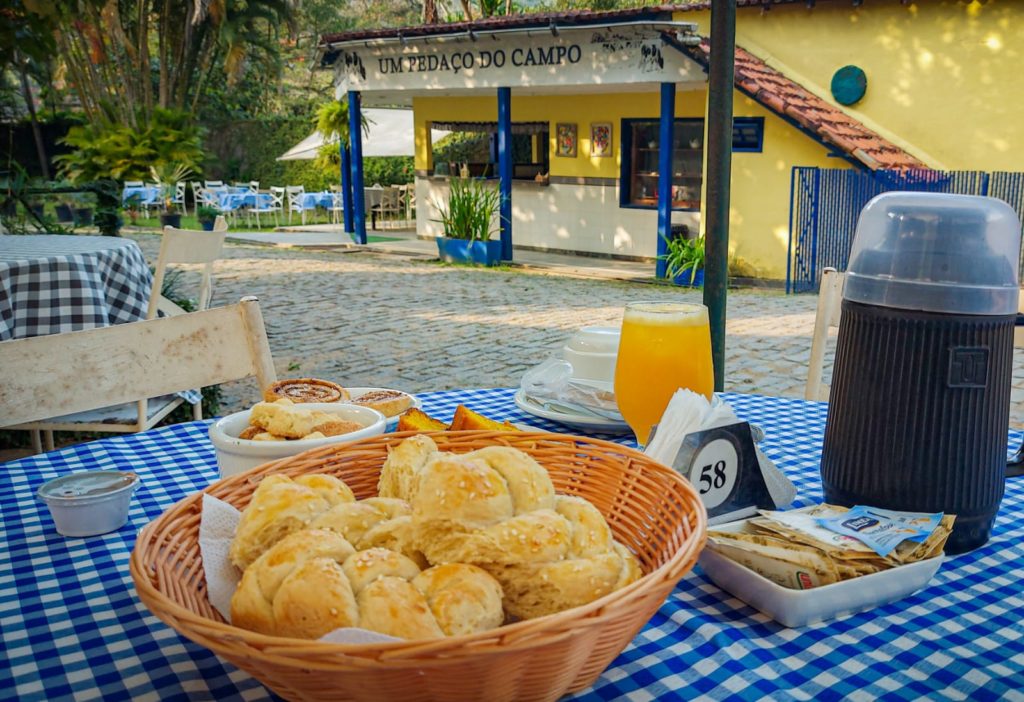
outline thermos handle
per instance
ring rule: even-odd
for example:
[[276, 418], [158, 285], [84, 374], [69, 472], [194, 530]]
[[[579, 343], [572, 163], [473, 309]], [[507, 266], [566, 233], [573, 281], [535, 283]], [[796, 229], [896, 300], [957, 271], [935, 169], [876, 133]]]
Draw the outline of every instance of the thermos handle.
[[1006, 477], [1016, 477], [1024, 475], [1024, 444], [1023, 442], [1013, 457], [1007, 462]]

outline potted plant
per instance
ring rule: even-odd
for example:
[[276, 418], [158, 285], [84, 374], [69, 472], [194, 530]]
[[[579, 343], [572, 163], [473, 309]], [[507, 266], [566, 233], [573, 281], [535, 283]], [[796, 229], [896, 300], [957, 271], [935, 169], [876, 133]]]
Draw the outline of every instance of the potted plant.
[[202, 205], [197, 208], [197, 218], [204, 231], [213, 231], [216, 219], [219, 213], [217, 209], [208, 205]]
[[667, 275], [675, 284], [692, 287], [699, 287], [703, 286], [705, 255], [705, 240], [703, 236], [691, 239], [680, 236], [667, 239], [667, 252], [659, 258], [667, 262]]
[[73, 203], [73, 219], [75, 226], [80, 226], [91, 225], [93, 222], [93, 209], [88, 205], [87, 196], [83, 194], [76, 193], [71, 196]]
[[448, 262], [472, 262], [489, 266], [494, 265], [501, 260], [501, 241], [489, 239], [496, 230], [493, 223], [500, 206], [500, 193], [479, 180], [459, 178], [452, 178], [450, 182], [450, 192], [447, 204], [435, 203], [441, 218], [435, 221], [442, 222], [444, 235], [436, 238], [441, 260]]
[[150, 167], [150, 171], [160, 190], [159, 196], [163, 206], [160, 216], [161, 227], [169, 226], [180, 229], [181, 223], [181, 215], [174, 201], [176, 183], [187, 179], [192, 173], [192, 169], [185, 165], [172, 163], [163, 163]]
[[55, 205], [55, 214], [59, 223], [74, 223], [74, 213], [70, 202], [66, 200], [62, 200]]

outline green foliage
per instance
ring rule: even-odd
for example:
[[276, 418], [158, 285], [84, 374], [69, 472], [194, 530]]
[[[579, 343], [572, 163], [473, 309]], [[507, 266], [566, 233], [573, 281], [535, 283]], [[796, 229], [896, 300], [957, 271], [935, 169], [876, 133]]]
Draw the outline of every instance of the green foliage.
[[383, 156], [381, 157], [368, 157], [364, 159], [364, 182], [369, 185], [379, 184], [383, 186], [406, 184], [414, 181], [414, 160], [412, 156]]
[[211, 206], [204, 205], [198, 207], [196, 214], [197, 220], [200, 223], [210, 223], [215, 221], [219, 213], [217, 209]]
[[152, 167], [162, 169], [170, 165], [185, 167], [193, 171], [200, 171], [203, 155], [201, 144], [202, 129], [191, 123], [188, 113], [170, 110], [156, 109], [147, 127], [137, 131], [126, 124], [102, 123], [72, 127], [61, 142], [75, 150], [56, 158], [62, 176], [78, 183], [107, 179], [124, 180], [141, 180], [148, 176]]
[[690, 270], [690, 284], [692, 285], [698, 271], [704, 269], [705, 259], [705, 240], [703, 236], [692, 239], [687, 239], [683, 237], [674, 237], [666, 240], [667, 252], [659, 258], [667, 262], [667, 275], [671, 280]]
[[441, 216], [440, 220], [434, 220], [442, 223], [445, 236], [458, 239], [467, 239], [471, 241], [487, 241], [497, 229], [493, 223], [500, 204], [500, 194], [498, 190], [487, 185], [485, 181], [474, 179], [453, 178], [449, 181], [450, 192], [447, 204], [434, 202]]
[[490, 150], [489, 137], [488, 133], [466, 132], [454, 132], [439, 140], [433, 147], [434, 163], [442, 163], [453, 162], [457, 163], [468, 162], [478, 163], [490, 161]]

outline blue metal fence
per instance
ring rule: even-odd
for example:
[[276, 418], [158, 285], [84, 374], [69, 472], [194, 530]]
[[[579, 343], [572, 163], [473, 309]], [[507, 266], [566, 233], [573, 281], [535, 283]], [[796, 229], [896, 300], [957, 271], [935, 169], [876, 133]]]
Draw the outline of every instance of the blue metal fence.
[[792, 172], [791, 186], [790, 229], [787, 268], [787, 292], [805, 292], [818, 290], [821, 272], [827, 266], [842, 271], [846, 269], [857, 220], [862, 208], [875, 196], [888, 191], [914, 191], [985, 195], [1002, 199], [1012, 206], [1019, 216], [1024, 218], [1024, 172], [942, 171], [879, 171], [871, 172], [849, 169], [823, 169], [812, 167], [795, 167]]

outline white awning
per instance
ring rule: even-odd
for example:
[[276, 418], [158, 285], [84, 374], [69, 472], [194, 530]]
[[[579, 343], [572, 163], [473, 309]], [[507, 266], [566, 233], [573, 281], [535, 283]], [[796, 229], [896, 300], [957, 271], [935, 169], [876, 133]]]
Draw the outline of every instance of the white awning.
[[[364, 108], [362, 111], [369, 125], [369, 135], [363, 134], [362, 145], [363, 156], [411, 156], [415, 153], [413, 112], [409, 109]], [[306, 160], [315, 158], [324, 142], [323, 136], [318, 130], [314, 132], [276, 159], [279, 160]], [[431, 130], [431, 138], [434, 143], [450, 132], [438, 130]], [[336, 143], [337, 139], [332, 139], [331, 143]]]

